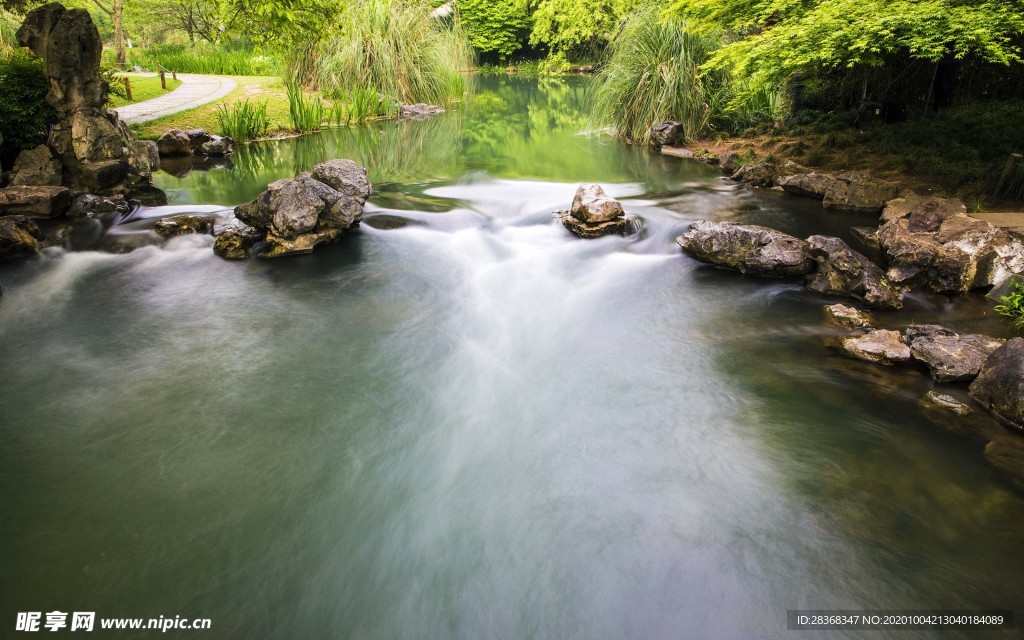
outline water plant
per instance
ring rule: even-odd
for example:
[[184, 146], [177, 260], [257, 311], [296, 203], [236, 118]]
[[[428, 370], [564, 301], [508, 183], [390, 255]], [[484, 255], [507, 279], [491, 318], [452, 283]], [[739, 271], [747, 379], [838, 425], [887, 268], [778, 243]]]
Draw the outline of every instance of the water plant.
[[686, 138], [691, 139], [710, 131], [715, 115], [722, 113], [730, 97], [730, 79], [724, 72], [701, 73], [700, 68], [720, 46], [721, 38], [715, 34], [696, 34], [688, 31], [684, 24], [663, 22], [655, 5], [644, 5], [632, 13], [625, 21], [620, 32], [609, 47], [608, 58], [597, 77], [594, 104], [595, 125], [612, 124], [619, 135], [631, 142], [647, 142], [652, 123], [669, 119], [682, 123]]
[[236, 143], [265, 137], [271, 124], [267, 114], [267, 102], [257, 103], [251, 103], [249, 99], [229, 105], [219, 104], [217, 113], [219, 121], [221, 135], [230, 136]]
[[295, 79], [286, 81], [286, 89], [289, 105], [289, 114], [292, 128], [301, 133], [308, 133], [320, 130], [325, 116], [325, 106], [318, 96], [312, 96], [305, 93], [301, 84]]
[[447, 25], [430, 18], [431, 7], [426, 2], [395, 0], [361, 0], [351, 5], [343, 12], [337, 33], [303, 58], [292, 63], [290, 72], [305, 83], [319, 88], [324, 95], [333, 99], [343, 98], [354, 91], [372, 87], [385, 96], [392, 96], [404, 103], [421, 102], [446, 105], [461, 98], [464, 90], [464, 81], [461, 71], [472, 68], [472, 54], [466, 39], [457, 21]]
[[158, 65], [177, 72], [189, 73], [252, 76], [276, 75], [281, 69], [279, 59], [270, 53], [257, 51], [251, 44], [241, 41], [236, 43], [216, 45], [205, 43], [186, 46], [172, 44], [128, 50], [128, 65], [136, 65], [155, 70]]
[[1015, 328], [1020, 329], [1024, 328], [1024, 279], [1015, 276], [1007, 294], [999, 297], [999, 304], [994, 307], [995, 311], [1009, 320]]

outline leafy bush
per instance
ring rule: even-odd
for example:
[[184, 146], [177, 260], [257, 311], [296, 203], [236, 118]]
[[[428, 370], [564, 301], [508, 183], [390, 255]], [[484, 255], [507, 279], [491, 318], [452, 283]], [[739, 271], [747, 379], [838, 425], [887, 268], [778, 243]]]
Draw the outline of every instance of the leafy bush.
[[16, 36], [16, 32], [20, 24], [21, 20], [18, 16], [0, 7], [0, 59], [5, 59], [10, 57], [17, 51], [18, 47]]
[[219, 104], [217, 113], [220, 125], [220, 135], [230, 136], [237, 143], [264, 137], [269, 129], [270, 123], [267, 113], [267, 103], [251, 104], [248, 99], [231, 105]]
[[514, 53], [522, 48], [531, 27], [531, 20], [526, 4], [518, 0], [459, 0], [459, 16], [466, 30], [470, 45], [479, 53], [500, 60], [506, 60]]
[[999, 297], [999, 304], [993, 308], [996, 312], [1010, 320], [1013, 325], [1019, 329], [1024, 328], [1024, 280], [1016, 276], [1010, 287], [1009, 294]]
[[2, 157], [6, 166], [20, 150], [34, 147], [45, 141], [51, 125], [56, 122], [56, 114], [45, 100], [49, 83], [44, 74], [42, 60], [19, 53], [7, 59], [0, 59], [0, 126], [0, 133], [3, 137]]
[[681, 26], [663, 22], [655, 5], [647, 5], [637, 10], [627, 18], [620, 33], [609, 47], [609, 58], [597, 76], [594, 113], [600, 124], [614, 124], [617, 134], [632, 142], [646, 142], [649, 138], [651, 125], [662, 120], [676, 120], [683, 124], [685, 137], [692, 139], [710, 130], [714, 117], [722, 113], [730, 95], [729, 78], [721, 72], [700, 74], [698, 70], [720, 46], [720, 38], [714, 35], [695, 35]]
[[306, 58], [293, 63], [291, 76], [317, 87], [328, 97], [341, 98], [354, 90], [372, 87], [388, 96], [394, 96], [403, 103], [422, 102], [445, 105], [462, 97], [465, 82], [460, 72], [471, 67], [471, 52], [465, 37], [457, 23], [449, 27], [441, 24], [431, 18], [429, 5], [423, 2], [396, 0], [360, 0], [349, 7], [343, 15], [339, 33]]

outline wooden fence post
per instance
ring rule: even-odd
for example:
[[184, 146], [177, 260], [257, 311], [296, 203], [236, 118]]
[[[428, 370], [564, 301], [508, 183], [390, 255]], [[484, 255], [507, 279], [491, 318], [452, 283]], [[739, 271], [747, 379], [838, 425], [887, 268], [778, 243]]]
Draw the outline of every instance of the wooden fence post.
[[162, 87], [165, 91], [167, 89], [166, 78], [164, 69], [161, 67], [159, 73]]
[[125, 87], [126, 97], [129, 102], [133, 102], [132, 90], [129, 77], [125, 76], [124, 78], [124, 83]]

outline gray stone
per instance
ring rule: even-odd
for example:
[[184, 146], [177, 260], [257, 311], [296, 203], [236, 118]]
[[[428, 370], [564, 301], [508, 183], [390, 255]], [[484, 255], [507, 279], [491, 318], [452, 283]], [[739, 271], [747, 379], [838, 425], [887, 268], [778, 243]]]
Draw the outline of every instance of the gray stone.
[[198, 151], [199, 155], [214, 156], [225, 156], [233, 153], [233, 140], [229, 137], [223, 136], [212, 136], [210, 140], [202, 144]]
[[844, 354], [857, 359], [890, 366], [906, 362], [911, 356], [909, 347], [900, 341], [900, 332], [889, 330], [874, 330], [861, 335], [842, 338], [839, 343], [840, 349]]
[[74, 200], [66, 214], [69, 219], [83, 219], [103, 216], [115, 213], [128, 211], [129, 207], [122, 198], [109, 198], [85, 193]]
[[810, 254], [818, 264], [817, 270], [808, 275], [807, 287], [822, 294], [849, 297], [860, 301], [871, 308], [896, 309], [903, 308], [899, 291], [895, 289], [882, 270], [861, 254], [855, 251], [839, 238], [824, 236], [812, 236], [807, 239]]
[[40, 242], [44, 237], [36, 223], [27, 217], [18, 215], [0, 217], [0, 261], [22, 258], [37, 254], [41, 247]]
[[440, 115], [445, 113], [445, 109], [439, 106], [419, 103], [408, 105], [402, 105], [400, 111], [400, 119], [421, 120]]
[[823, 203], [824, 208], [862, 212], [881, 212], [885, 206], [887, 202], [897, 197], [898, 189], [895, 185], [860, 172], [853, 171], [840, 174], [830, 185], [824, 194]]
[[1024, 429], [1024, 338], [1013, 338], [994, 351], [985, 362], [976, 378], [969, 388], [970, 395], [981, 403], [996, 416], [1019, 429]]
[[830, 175], [814, 172], [781, 177], [778, 182], [784, 191], [791, 194], [822, 199], [829, 190], [835, 188], [836, 178]]
[[157, 141], [158, 152], [161, 157], [181, 157], [193, 155], [193, 150], [191, 141], [188, 135], [185, 131], [178, 129], [174, 129], [163, 134]]
[[148, 183], [152, 176], [160, 167], [160, 158], [157, 143], [151, 140], [131, 140], [129, 144], [129, 172], [134, 182], [143, 183]]
[[956, 214], [967, 214], [967, 209], [963, 202], [958, 199], [948, 199], [931, 196], [921, 196], [913, 192], [908, 191], [887, 202], [881, 216], [881, 221], [885, 222], [913, 215], [919, 216], [924, 219], [931, 218], [936, 221], [936, 227], [944, 219]]
[[71, 204], [71, 193], [68, 188], [57, 186], [12, 186], [0, 190], [0, 215], [22, 215], [34, 218], [50, 218], [62, 215], [67, 211]]
[[873, 321], [870, 315], [852, 307], [840, 304], [829, 305], [824, 307], [825, 316], [829, 321], [838, 326], [850, 329], [872, 327]]
[[555, 214], [560, 220], [565, 228], [579, 237], [586, 239], [593, 239], [609, 235], [633, 235], [638, 229], [642, 227], [642, 223], [638, 217], [626, 215], [606, 222], [590, 223], [583, 222], [563, 209]]
[[677, 146], [685, 143], [685, 134], [683, 124], [673, 121], [663, 121], [653, 124], [650, 131], [650, 142], [652, 146], [659, 148], [665, 146]]
[[770, 158], [761, 161], [746, 163], [733, 175], [733, 179], [756, 186], [765, 187], [772, 187], [777, 185], [782, 177], [807, 172], [806, 168], [792, 161], [785, 161], [780, 163]]
[[815, 261], [810, 257], [808, 244], [804, 241], [768, 227], [727, 222], [701, 221], [693, 224], [687, 232], [678, 238], [677, 242], [687, 254], [702, 262], [747, 274], [763, 276], [796, 276], [808, 274], [815, 268]]
[[189, 139], [191, 148], [194, 153], [199, 153], [204, 145], [217, 137], [210, 134], [204, 129], [200, 128], [190, 129], [185, 132]]
[[944, 394], [934, 390], [929, 390], [921, 400], [921, 405], [926, 411], [935, 410], [952, 413], [959, 416], [966, 416], [973, 413], [973, 409], [966, 404], [947, 394]]
[[722, 173], [731, 176], [737, 172], [741, 166], [740, 158], [740, 154], [730, 151], [720, 153], [717, 157], [719, 167]]
[[154, 230], [159, 236], [166, 237], [193, 234], [211, 234], [216, 220], [213, 216], [205, 216], [201, 215], [195, 216], [183, 214], [160, 219], [154, 224]]
[[10, 183], [13, 186], [60, 186], [62, 182], [62, 166], [59, 160], [54, 157], [50, 149], [45, 145], [40, 145], [35, 148], [21, 151], [18, 156], [14, 166]]
[[575, 217], [582, 222], [590, 224], [609, 222], [624, 215], [623, 207], [617, 200], [609, 196], [604, 192], [603, 188], [596, 184], [585, 184], [579, 186], [575, 194], [570, 211], [571, 215]]
[[215, 254], [223, 258], [232, 260], [248, 259], [250, 250], [256, 243], [262, 240], [263, 234], [258, 230], [242, 223], [238, 223], [224, 229], [216, 235], [213, 249]]
[[916, 337], [910, 341], [911, 356], [927, 365], [933, 378], [941, 382], [963, 382], [973, 380], [991, 353], [1002, 346], [1001, 342], [993, 338], [977, 334], [961, 335], [943, 335], [931, 334]]

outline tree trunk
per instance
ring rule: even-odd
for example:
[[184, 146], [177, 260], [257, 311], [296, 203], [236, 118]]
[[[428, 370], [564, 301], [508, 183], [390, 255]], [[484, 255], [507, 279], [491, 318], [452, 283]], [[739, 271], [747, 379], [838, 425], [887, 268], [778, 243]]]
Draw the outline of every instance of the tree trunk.
[[116, 63], [122, 69], [126, 69], [126, 62], [125, 39], [123, 25], [123, 18], [124, 0], [113, 0], [113, 12], [112, 17], [115, 31], [114, 40]]

